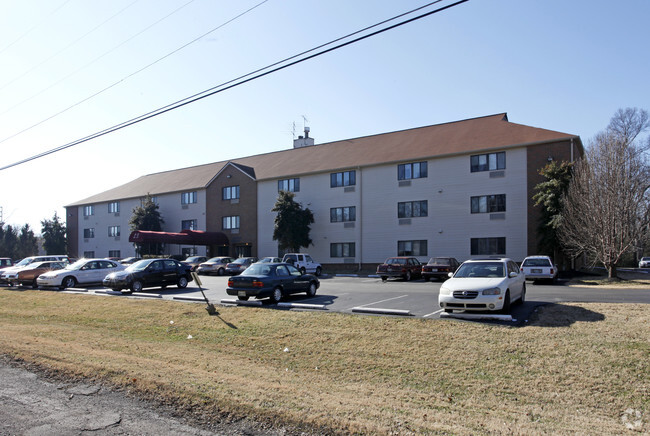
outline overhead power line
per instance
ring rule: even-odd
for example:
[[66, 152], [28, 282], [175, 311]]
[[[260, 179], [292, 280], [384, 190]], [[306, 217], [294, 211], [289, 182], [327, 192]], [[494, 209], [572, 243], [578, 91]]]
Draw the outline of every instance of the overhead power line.
[[348, 35], [334, 40], [322, 45], [255, 71], [223, 83], [219, 85], [126, 121], [79, 139], [0, 168], [0, 171], [52, 154], [111, 133], [182, 107], [216, 94], [260, 78], [344, 47], [435, 14], [469, 1], [470, 0], [460, 0], [448, 5], [421, 14], [397, 23], [319, 51], [296, 60], [293, 59], [340, 41], [364, 31], [378, 26], [440, 2], [444, 0], [437, 0], [417, 9], [410, 11]]

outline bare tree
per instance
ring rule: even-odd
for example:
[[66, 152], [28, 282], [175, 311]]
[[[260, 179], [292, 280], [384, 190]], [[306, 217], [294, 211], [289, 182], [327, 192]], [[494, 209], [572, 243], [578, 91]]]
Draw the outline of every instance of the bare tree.
[[637, 140], [639, 135], [650, 127], [647, 111], [634, 108], [617, 111], [606, 130], [598, 134], [588, 148], [583, 159], [575, 165], [573, 177], [564, 200], [559, 233], [564, 245], [573, 254], [585, 254], [592, 262], [601, 264], [607, 269], [609, 278], [617, 277], [617, 266], [624, 254], [631, 251], [647, 232], [650, 221], [649, 207], [650, 203], [650, 168], [644, 155], [646, 144], [640, 145]]

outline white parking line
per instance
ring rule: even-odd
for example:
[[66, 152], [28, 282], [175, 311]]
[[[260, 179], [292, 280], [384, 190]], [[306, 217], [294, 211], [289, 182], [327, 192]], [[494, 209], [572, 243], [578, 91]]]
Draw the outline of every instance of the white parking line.
[[[390, 298], [388, 299], [382, 300], [364, 305], [360, 306], [354, 306], [357, 307], [365, 307], [381, 303], [388, 301], [394, 300], [406, 297], [408, 297], [408, 295], [402, 295], [402, 296]], [[350, 310], [352, 309], [347, 309]]]
[[424, 315], [423, 318], [424, 318], [438, 314], [444, 311], [442, 310], [444, 309], [441, 309], [439, 310], [429, 314]]

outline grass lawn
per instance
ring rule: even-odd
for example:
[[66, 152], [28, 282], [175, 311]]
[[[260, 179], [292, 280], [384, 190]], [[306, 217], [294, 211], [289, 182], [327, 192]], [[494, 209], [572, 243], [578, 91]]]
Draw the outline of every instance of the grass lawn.
[[0, 289], [0, 353], [73, 378], [84, 378], [106, 383], [208, 420], [225, 420], [248, 416], [270, 425], [329, 434], [563, 434], [620, 434], [628, 431], [626, 423], [641, 432], [650, 432], [650, 305], [568, 304], [542, 306], [524, 327], [502, 327], [447, 320], [405, 319], [325, 313], [296, 312], [245, 307], [219, 307], [219, 316], [210, 316], [200, 304]]

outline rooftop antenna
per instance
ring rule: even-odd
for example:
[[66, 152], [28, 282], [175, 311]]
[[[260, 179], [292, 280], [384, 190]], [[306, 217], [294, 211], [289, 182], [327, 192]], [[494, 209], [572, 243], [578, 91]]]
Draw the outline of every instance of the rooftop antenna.
[[295, 121], [293, 122], [292, 123], [292, 135], [293, 139], [296, 139], [296, 125]]

